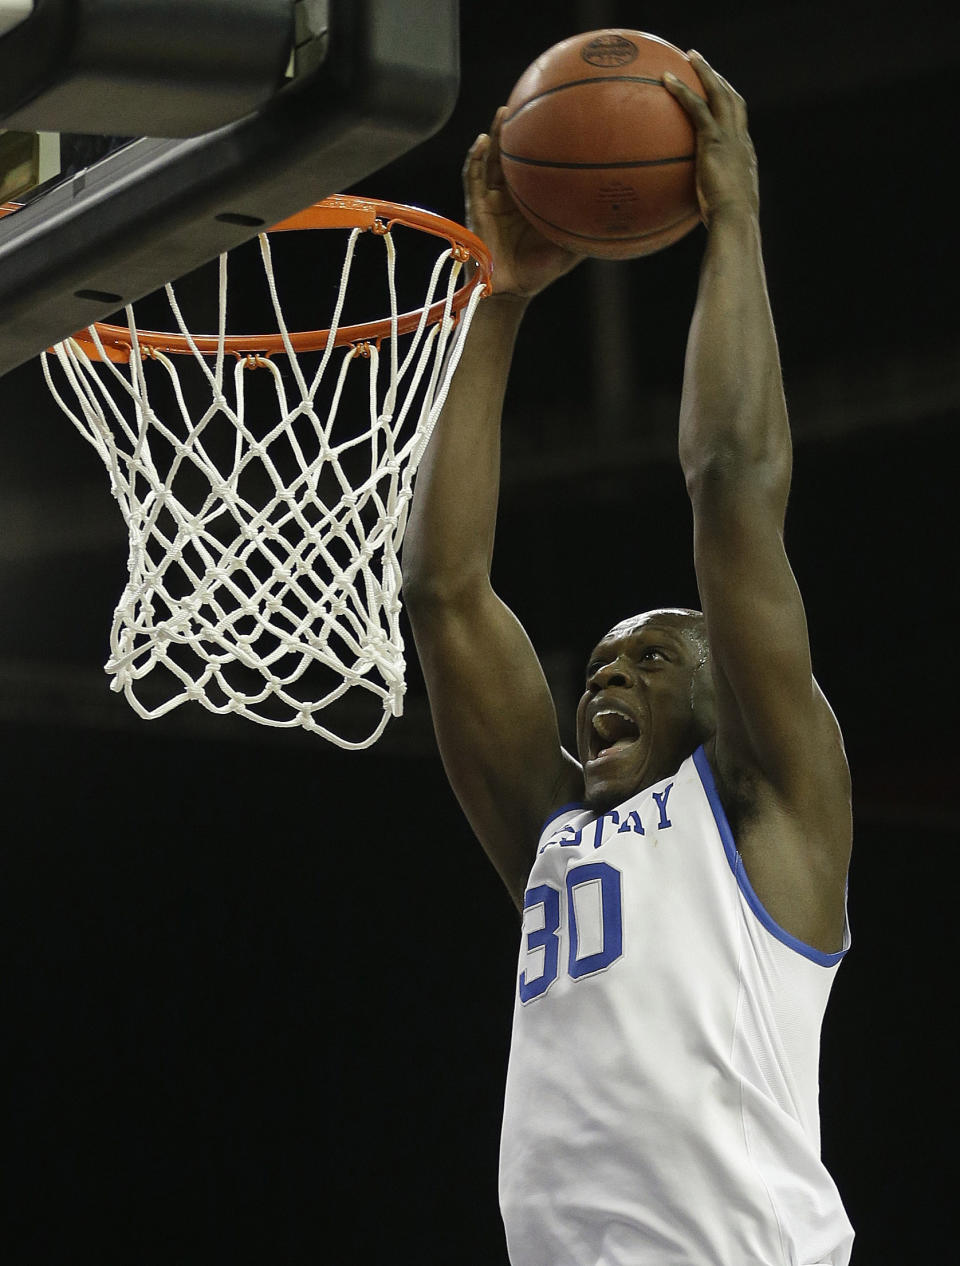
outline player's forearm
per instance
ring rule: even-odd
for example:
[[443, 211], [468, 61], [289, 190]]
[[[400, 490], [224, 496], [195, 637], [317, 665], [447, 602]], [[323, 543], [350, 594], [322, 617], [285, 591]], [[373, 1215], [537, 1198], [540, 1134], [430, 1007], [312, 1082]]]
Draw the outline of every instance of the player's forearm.
[[784, 500], [790, 479], [791, 443], [776, 337], [767, 292], [757, 217], [737, 208], [727, 214], [718, 213], [712, 224], [701, 271], [699, 291], [688, 342], [680, 420], [680, 459], [689, 486], [706, 470], [738, 472], [762, 469], [766, 478], [781, 486]]
[[418, 472], [402, 554], [402, 568], [408, 603], [422, 597], [449, 597], [489, 575], [497, 513], [500, 477], [500, 427], [503, 402], [516, 337], [526, 304], [524, 300], [504, 295], [496, 295], [480, 301], [443, 411]]

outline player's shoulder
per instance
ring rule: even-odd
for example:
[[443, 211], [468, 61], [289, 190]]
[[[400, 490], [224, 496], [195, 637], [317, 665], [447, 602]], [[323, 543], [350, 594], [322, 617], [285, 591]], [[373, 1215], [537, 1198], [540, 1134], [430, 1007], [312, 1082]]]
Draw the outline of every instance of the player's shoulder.
[[538, 817], [538, 835], [541, 840], [547, 831], [564, 824], [577, 815], [589, 814], [590, 810], [586, 803], [583, 771], [580, 762], [565, 749], [561, 747], [561, 765], [557, 780], [548, 802]]
[[544, 820], [539, 835], [540, 844], [557, 836], [570, 833], [596, 817], [594, 811], [580, 798], [558, 805]]

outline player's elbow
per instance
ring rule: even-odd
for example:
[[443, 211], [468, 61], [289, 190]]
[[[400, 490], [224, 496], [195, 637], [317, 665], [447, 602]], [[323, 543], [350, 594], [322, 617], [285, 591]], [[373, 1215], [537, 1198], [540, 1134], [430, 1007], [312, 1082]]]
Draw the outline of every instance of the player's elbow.
[[441, 573], [420, 571], [403, 567], [403, 601], [412, 622], [429, 620], [433, 614], [439, 611], [469, 607], [483, 591], [489, 590], [490, 584], [489, 576], [485, 569], [473, 569], [465, 568]]
[[717, 443], [708, 449], [687, 454], [681, 462], [688, 496], [695, 507], [747, 496], [752, 500], [762, 500], [779, 509], [785, 508], [791, 480], [792, 458], [790, 447], [777, 444], [765, 445], [743, 444], [733, 440], [726, 443]]

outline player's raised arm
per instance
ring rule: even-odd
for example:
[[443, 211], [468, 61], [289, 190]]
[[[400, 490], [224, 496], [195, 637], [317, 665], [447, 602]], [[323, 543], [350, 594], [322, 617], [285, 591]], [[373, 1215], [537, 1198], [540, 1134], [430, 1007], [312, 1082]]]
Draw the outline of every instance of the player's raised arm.
[[695, 53], [690, 55], [708, 96], [705, 102], [669, 76], [663, 81], [696, 125], [698, 194], [708, 234], [698, 296], [688, 342], [680, 425], [680, 456], [693, 509], [695, 562], [717, 687], [718, 720], [715, 757], [721, 780], [730, 788], [752, 784], [768, 788], [787, 813], [833, 821], [826, 840], [811, 831], [811, 846], [844, 858], [849, 845], [848, 773], [836, 722], [813, 678], [804, 606], [783, 545], [783, 527], [792, 466], [791, 440], [760, 243], [756, 162], [743, 99]]
[[516, 335], [529, 298], [578, 263], [579, 258], [547, 242], [521, 217], [504, 185], [498, 158], [499, 113], [489, 134], [478, 137], [463, 168], [468, 224], [489, 246], [494, 258], [493, 295], [480, 303], [445, 407], [418, 473], [402, 559], [405, 602], [426, 681], [440, 752], [450, 781], [470, 823], [519, 908], [542, 821], [559, 804], [577, 798], [583, 788], [579, 766], [561, 748], [554, 707], [539, 661], [522, 627], [491, 588], [490, 573], [499, 492], [501, 413]]

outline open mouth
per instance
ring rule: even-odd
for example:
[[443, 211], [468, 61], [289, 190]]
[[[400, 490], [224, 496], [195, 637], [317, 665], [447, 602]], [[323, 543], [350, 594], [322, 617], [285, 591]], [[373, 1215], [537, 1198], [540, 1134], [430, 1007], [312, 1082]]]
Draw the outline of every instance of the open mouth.
[[605, 759], [618, 755], [633, 745], [639, 737], [639, 728], [634, 720], [624, 712], [614, 707], [604, 706], [592, 717], [589, 735], [589, 758], [591, 762]]

